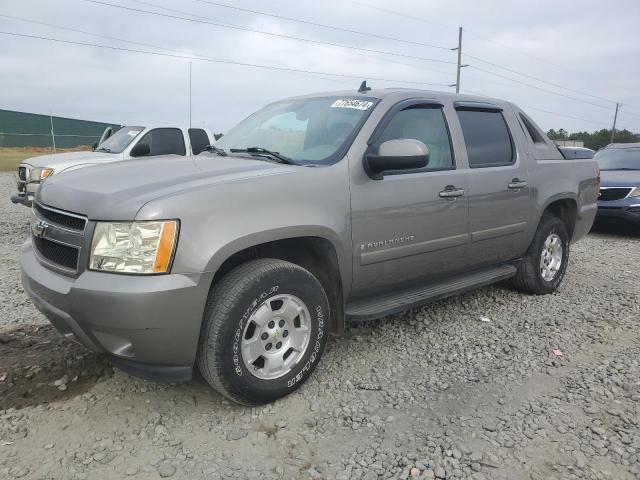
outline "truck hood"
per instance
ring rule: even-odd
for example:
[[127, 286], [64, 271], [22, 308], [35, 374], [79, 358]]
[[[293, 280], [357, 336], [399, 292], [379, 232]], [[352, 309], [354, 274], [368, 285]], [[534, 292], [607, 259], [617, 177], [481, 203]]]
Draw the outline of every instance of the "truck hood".
[[25, 159], [22, 163], [27, 164], [33, 167], [46, 167], [53, 168], [58, 172], [75, 165], [108, 161], [115, 161], [123, 158], [123, 154], [118, 154], [103, 152], [82, 151], [80, 152], [71, 152], [38, 156]]
[[615, 187], [620, 186], [625, 187], [636, 186], [640, 186], [640, 170], [603, 170], [601, 173], [601, 185], [604, 187]]
[[208, 154], [201, 154], [193, 157], [173, 156], [164, 156], [111, 163], [90, 168], [71, 171], [58, 177], [54, 176], [43, 183], [37, 193], [36, 200], [43, 204], [64, 210], [85, 215], [94, 220], [133, 220], [140, 208], [150, 201], [184, 191], [211, 187], [221, 183], [240, 181], [262, 176], [291, 173], [300, 167], [291, 166], [253, 159], [249, 157], [229, 156], [225, 157]]

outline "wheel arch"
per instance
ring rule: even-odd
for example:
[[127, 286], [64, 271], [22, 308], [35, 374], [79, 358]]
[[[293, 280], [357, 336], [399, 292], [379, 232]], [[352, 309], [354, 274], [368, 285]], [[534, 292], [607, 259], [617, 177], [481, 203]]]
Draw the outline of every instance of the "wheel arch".
[[549, 214], [553, 215], [562, 220], [568, 231], [570, 242], [573, 237], [578, 214], [578, 203], [576, 198], [572, 196], [565, 196], [559, 195], [550, 199], [549, 200], [541, 211], [537, 225], [539, 225], [544, 215]]
[[344, 331], [344, 308], [345, 288], [349, 286], [350, 271], [348, 268], [350, 264], [340, 257], [339, 240], [326, 232], [309, 232], [307, 229], [306, 233], [286, 231], [273, 232], [269, 237], [263, 233], [238, 239], [219, 250], [210, 262], [208, 270], [214, 273], [210, 289], [231, 270], [248, 261], [260, 258], [273, 258], [291, 262], [308, 270], [320, 281], [328, 297], [330, 306], [331, 332], [340, 336]]

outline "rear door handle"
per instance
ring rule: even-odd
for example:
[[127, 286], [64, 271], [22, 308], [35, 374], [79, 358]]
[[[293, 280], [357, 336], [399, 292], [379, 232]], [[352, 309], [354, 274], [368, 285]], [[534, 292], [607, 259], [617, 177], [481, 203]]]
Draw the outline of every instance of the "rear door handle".
[[452, 185], [448, 185], [444, 190], [439, 192], [439, 196], [442, 198], [454, 198], [459, 197], [464, 195], [465, 191], [462, 189], [458, 189], [454, 186]]
[[525, 181], [518, 179], [519, 178], [515, 178], [508, 184], [508, 188], [514, 190], [519, 190], [525, 188], [529, 184]]

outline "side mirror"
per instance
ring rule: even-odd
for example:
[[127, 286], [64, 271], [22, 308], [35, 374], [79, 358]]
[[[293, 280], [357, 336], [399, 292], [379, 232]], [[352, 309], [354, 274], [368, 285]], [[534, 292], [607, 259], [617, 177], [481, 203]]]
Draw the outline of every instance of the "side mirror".
[[136, 157], [145, 156], [150, 154], [150, 147], [148, 144], [144, 143], [138, 143], [131, 149], [130, 154], [131, 157]]
[[96, 150], [98, 146], [98, 142], [94, 142], [91, 147], [92, 149], [92, 151], [95, 151]]
[[400, 170], [411, 170], [427, 167], [429, 159], [429, 150], [425, 144], [415, 139], [396, 139], [386, 141], [381, 144], [377, 155], [371, 154], [365, 154], [363, 161], [363, 165], [366, 172], [369, 177], [375, 180], [382, 180], [385, 172]]

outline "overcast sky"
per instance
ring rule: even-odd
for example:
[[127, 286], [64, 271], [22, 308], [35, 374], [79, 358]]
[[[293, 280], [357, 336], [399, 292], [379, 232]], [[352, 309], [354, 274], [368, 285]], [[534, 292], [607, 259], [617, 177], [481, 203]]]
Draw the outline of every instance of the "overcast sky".
[[[0, 31], [165, 53], [345, 75], [357, 78], [304, 74], [196, 60], [192, 61], [192, 125], [204, 125], [216, 132], [225, 132], [235, 123], [270, 101], [293, 95], [358, 87], [360, 78], [378, 78], [392, 81], [368, 80], [375, 87], [405, 86], [450, 91], [455, 79], [456, 52], [445, 49], [457, 46], [457, 26], [464, 26], [463, 52], [474, 57], [463, 56], [462, 89], [515, 101], [545, 129], [592, 130], [611, 127], [616, 100], [623, 104], [617, 125], [640, 133], [640, 1], [546, 0], [536, 2], [448, 0], [329, 0], [319, 1], [289, 0], [217, 0], [229, 5], [377, 35], [366, 36], [210, 5], [198, 0], [98, 0], [139, 9], [313, 40], [405, 55], [393, 56], [313, 43], [136, 12], [79, 0], [24, 0], [1, 3], [0, 14], [87, 31], [92, 35], [0, 17]], [[0, 108], [86, 119], [125, 124], [189, 123], [189, 61], [185, 59], [66, 44], [0, 34]], [[440, 60], [436, 62], [405, 57], [414, 56]], [[447, 48], [431, 48], [417, 43], [434, 45]], [[378, 37], [392, 37], [406, 41], [402, 42]]]

